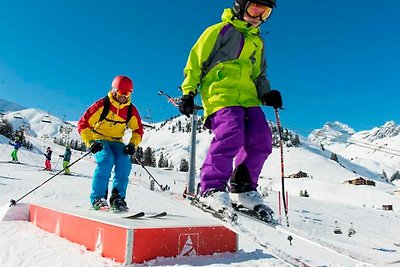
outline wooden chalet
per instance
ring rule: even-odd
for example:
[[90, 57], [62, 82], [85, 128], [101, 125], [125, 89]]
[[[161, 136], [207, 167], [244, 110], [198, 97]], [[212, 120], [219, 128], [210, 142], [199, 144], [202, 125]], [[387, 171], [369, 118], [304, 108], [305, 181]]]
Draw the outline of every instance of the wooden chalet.
[[306, 172], [300, 171], [298, 173], [292, 174], [287, 177], [290, 178], [303, 178], [308, 177], [308, 174]]
[[382, 205], [382, 209], [384, 210], [391, 211], [393, 210], [393, 206], [391, 205]]
[[347, 183], [355, 185], [368, 185], [375, 186], [375, 182], [371, 180], [367, 180], [361, 177], [356, 178], [351, 180], [344, 181]]

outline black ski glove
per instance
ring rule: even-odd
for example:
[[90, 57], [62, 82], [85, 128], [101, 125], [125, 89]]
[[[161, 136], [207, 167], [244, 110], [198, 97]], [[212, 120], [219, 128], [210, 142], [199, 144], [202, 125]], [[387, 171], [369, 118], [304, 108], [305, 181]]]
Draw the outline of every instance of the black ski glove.
[[271, 106], [278, 110], [278, 108], [282, 109], [283, 104], [281, 95], [279, 91], [275, 90], [271, 90], [270, 92], [263, 95], [262, 98], [262, 102], [267, 106]]
[[184, 94], [180, 100], [179, 107], [180, 114], [181, 113], [187, 116], [188, 117], [190, 117], [190, 114], [193, 114], [194, 104], [194, 93], [192, 92], [188, 93], [190, 94], [185, 95]]
[[94, 154], [102, 150], [103, 148], [103, 144], [99, 142], [95, 141], [94, 141], [92, 142], [91, 143], [89, 148], [90, 152], [92, 152]]
[[133, 155], [135, 153], [135, 149], [134, 145], [130, 144], [126, 145], [123, 152], [126, 154], [131, 155]]

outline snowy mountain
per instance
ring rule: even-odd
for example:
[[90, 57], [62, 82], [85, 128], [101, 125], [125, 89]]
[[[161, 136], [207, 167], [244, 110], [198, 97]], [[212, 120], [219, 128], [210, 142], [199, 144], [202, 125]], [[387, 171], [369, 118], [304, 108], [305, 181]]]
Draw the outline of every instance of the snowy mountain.
[[395, 137], [399, 135], [400, 133], [400, 125], [396, 125], [394, 121], [387, 121], [383, 126], [374, 128], [369, 131], [363, 131], [358, 133], [361, 139], [371, 142], [381, 139], [385, 139]]
[[2, 99], [0, 99], [0, 113], [4, 113], [12, 111], [16, 111], [21, 110], [26, 108], [18, 104]]
[[327, 150], [337, 154], [346, 159], [356, 164], [364, 167], [374, 172], [382, 174], [384, 171], [389, 179], [391, 175], [400, 170], [400, 150], [398, 149], [400, 144], [400, 126], [395, 124], [392, 120], [379, 127], [376, 127], [370, 130], [356, 132], [346, 125], [339, 122], [325, 124], [322, 129], [315, 130], [309, 135], [308, 139], [313, 142], [322, 145]]
[[26, 134], [34, 137], [47, 138], [53, 139], [54, 138], [64, 138], [66, 134], [65, 130], [63, 133], [62, 129], [70, 128], [71, 130], [68, 136], [70, 140], [81, 140], [76, 127], [73, 123], [67, 122], [44, 111], [30, 108], [32, 109], [25, 109], [6, 113], [3, 117], [13, 126], [14, 130], [24, 130]]
[[[241, 233], [239, 252], [233, 255], [219, 254], [208, 257], [194, 257], [173, 259], [158, 259], [151, 263], [155, 266], [242, 266], [288, 266], [277, 261], [274, 255], [248, 241], [248, 236], [257, 238], [265, 244], [269, 244], [313, 266], [360, 266], [377, 265], [398, 260], [399, 241], [397, 232], [400, 208], [400, 197], [394, 193], [399, 187], [381, 178], [381, 171], [374, 171], [390, 159], [394, 164], [399, 162], [399, 157], [344, 142], [327, 144], [324, 149], [317, 143], [301, 138], [301, 146], [284, 147], [285, 177], [302, 171], [308, 175], [304, 178], [285, 180], [285, 187], [289, 197], [289, 216], [291, 223], [289, 230], [297, 234], [292, 247], [287, 244], [286, 235], [273, 232], [258, 224], [244, 218], [240, 219], [238, 227]], [[181, 158], [189, 159], [190, 146], [189, 119], [181, 115], [170, 120], [154, 124], [154, 129], [146, 128], [141, 148], [151, 147], [157, 159], [163, 154], [175, 167], [171, 170], [147, 167], [160, 183], [172, 187], [170, 192], [150, 192], [148, 174], [138, 165], [133, 166], [128, 189], [127, 201], [133, 210], [144, 207], [157, 209], [161, 207], [177, 218], [185, 215], [185, 209], [191, 210], [190, 205], [172, 204], [165, 197], [182, 201], [182, 193], [186, 184], [187, 173], [177, 171]], [[59, 266], [121, 266], [64, 240], [60, 241], [53, 235], [47, 235], [25, 222], [0, 222], [0, 266], [48, 266], [57, 262]], [[7, 163], [12, 148], [5, 137], [0, 137], [0, 201], [7, 205], [10, 199], [21, 196], [42, 182], [50, 175], [39, 170], [43, 168], [44, 156], [40, 152], [21, 149], [19, 153], [20, 161], [27, 164], [21, 166]], [[26, 197], [25, 202], [87, 206], [90, 189], [90, 181], [95, 165], [92, 157], [87, 157], [70, 168], [76, 176], [68, 177], [60, 176]], [[5, 115], [15, 128], [28, 124], [27, 140], [39, 149], [50, 145], [53, 149], [53, 167], [60, 169], [59, 155], [64, 153], [65, 147], [54, 144], [52, 138], [61, 134], [59, 130], [62, 125], [70, 125], [40, 110], [27, 109]], [[281, 187], [280, 150], [276, 146], [264, 166], [259, 183], [261, 190], [268, 195], [266, 201], [280, 218], [278, 197]], [[198, 173], [212, 137], [208, 131], [198, 128], [196, 141], [196, 168]], [[359, 133], [353, 133], [350, 128], [338, 123], [330, 126], [331, 131], [336, 126], [343, 136], [352, 136], [346, 140], [355, 140], [366, 142]], [[360, 177], [375, 182], [375, 186], [354, 186], [345, 181]], [[375, 140], [389, 142], [386, 147], [395, 149], [399, 144], [399, 135]], [[332, 149], [337, 148], [342, 145], [337, 162], [330, 159]], [[316, 247], [305, 249], [306, 245], [314, 242], [327, 249], [315, 251]], [[352, 237], [348, 237], [346, 231], [352, 224], [358, 233]], [[336, 228], [335, 220], [346, 234], [336, 235], [332, 232]], [[382, 205], [393, 205], [393, 212], [382, 211]], [[82, 155], [80, 151], [73, 151], [73, 160]], [[300, 197], [300, 192], [307, 190], [309, 197]], [[74, 137], [78, 138], [76, 128], [72, 126]], [[359, 155], [352, 158], [346, 152]], [[52, 122], [42, 122], [48, 118]], [[30, 236], [29, 240], [20, 236]], [[371, 156], [367, 161], [368, 150]], [[374, 156], [379, 160], [372, 162]], [[16, 118], [19, 114], [24, 119]]]
[[[321, 129], [315, 130], [309, 135], [308, 140], [300, 136], [300, 146], [293, 146], [292, 138], [298, 134], [286, 129], [283, 135], [287, 137], [285, 144], [288, 153], [294, 153], [300, 151], [307, 154], [311, 153], [312, 158], [317, 155], [324, 161], [331, 162], [330, 158], [332, 153], [339, 155], [339, 163], [334, 163], [352, 173], [346, 177], [354, 176], [354, 174], [363, 175], [371, 179], [382, 180], [381, 174], [384, 169], [389, 177], [400, 168], [400, 158], [394, 154], [399, 154], [394, 149], [399, 146], [400, 138], [398, 134], [400, 127], [389, 121], [382, 127], [356, 133], [352, 128], [339, 122], [329, 122]], [[190, 130], [191, 120], [184, 116], [178, 116], [165, 121], [153, 124], [145, 128], [144, 138], [140, 146], [144, 149], [151, 147], [157, 163], [161, 155], [178, 171], [182, 159], [189, 160], [191, 139]], [[7, 113], [4, 117], [13, 125], [14, 129], [24, 129], [27, 135], [44, 139], [52, 139], [57, 138], [81, 141], [76, 126], [76, 122], [66, 122], [41, 110], [31, 109], [25, 109], [19, 111]], [[199, 170], [207, 152], [212, 136], [209, 130], [203, 128], [199, 119], [196, 135], [196, 169]], [[279, 176], [279, 162], [270, 165], [267, 161], [261, 175], [266, 177]], [[307, 171], [305, 167], [298, 166], [295, 159], [293, 164], [287, 164], [287, 175], [295, 173], [300, 170]], [[274, 122], [269, 122], [274, 133], [274, 140], [277, 145], [278, 136]], [[70, 129], [70, 134], [66, 133], [63, 129]], [[130, 137], [127, 134], [125, 141]], [[312, 173], [312, 170], [307, 170]]]
[[321, 129], [317, 129], [311, 132], [311, 133], [308, 137], [309, 140], [313, 142], [325, 145], [330, 145], [334, 143], [344, 143], [356, 132], [352, 128], [345, 124], [344, 124], [337, 121], [333, 122], [327, 122]]

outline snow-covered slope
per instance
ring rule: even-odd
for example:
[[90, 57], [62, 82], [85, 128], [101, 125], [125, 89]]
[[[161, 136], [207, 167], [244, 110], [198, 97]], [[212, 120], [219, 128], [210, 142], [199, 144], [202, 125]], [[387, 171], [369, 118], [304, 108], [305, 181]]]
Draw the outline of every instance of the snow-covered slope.
[[[318, 147], [305, 145], [299, 148], [285, 148], [285, 169], [288, 174], [301, 170], [307, 172], [312, 177], [296, 179], [286, 179], [286, 188], [289, 193], [289, 210], [290, 230], [295, 234], [292, 247], [288, 243], [286, 234], [280, 234], [248, 219], [240, 218], [238, 228], [243, 235], [239, 240], [239, 252], [234, 254], [217, 254], [212, 256], [169, 259], [161, 258], [147, 264], [155, 266], [211, 266], [215, 267], [230, 266], [287, 266], [263, 248], [249, 241], [245, 236], [256, 237], [258, 241], [276, 247], [284, 252], [313, 266], [368, 266], [357, 261], [378, 265], [398, 260], [398, 242], [397, 227], [400, 216], [400, 197], [391, 193], [392, 185], [377, 181], [377, 186], [354, 186], [342, 182], [356, 175], [325, 157]], [[83, 247], [70, 243], [22, 222], [0, 222], [0, 267], [23, 266], [121, 266], [116, 263], [102, 258], [94, 253], [88, 252]], [[146, 170], [134, 164], [128, 188], [127, 201], [132, 210], [149, 209], [162, 209], [175, 218], [193, 212], [193, 208], [181, 198], [188, 173], [146, 167], [162, 185], [168, 184], [172, 189], [167, 192], [149, 192], [149, 177]], [[10, 199], [17, 199], [50, 177], [49, 173], [41, 171], [44, 161], [44, 155], [22, 149], [19, 154], [20, 160], [27, 165], [18, 165], [6, 163], [12, 148], [5, 137], [0, 137], [0, 206], [7, 205]], [[85, 207], [89, 206], [88, 199], [90, 191], [91, 175], [95, 166], [93, 159], [88, 156], [72, 167], [72, 172], [80, 176], [66, 176], [60, 175], [27, 196], [22, 202], [45, 203]], [[279, 149], [276, 148], [264, 167], [260, 184], [262, 190], [269, 194], [266, 201], [274, 210], [279, 219], [278, 193], [280, 189], [279, 162]], [[58, 155], [64, 152], [63, 147], [52, 144], [51, 140], [28, 136], [29, 141], [38, 147], [52, 146], [54, 151], [53, 166], [59, 169]], [[323, 246], [318, 251], [306, 249], [313, 242]], [[393, 204], [393, 212], [382, 211], [382, 204]], [[342, 230], [344, 235], [334, 235], [335, 221]], [[347, 231], [352, 224], [357, 233], [353, 236], [348, 238]], [[308, 198], [299, 197], [299, 190], [306, 190], [310, 193]], [[73, 151], [72, 161], [81, 156], [81, 152]], [[159, 146], [164, 141], [159, 138], [158, 142], [153, 140], [153, 146]], [[341, 254], [353, 256], [355, 260]]]

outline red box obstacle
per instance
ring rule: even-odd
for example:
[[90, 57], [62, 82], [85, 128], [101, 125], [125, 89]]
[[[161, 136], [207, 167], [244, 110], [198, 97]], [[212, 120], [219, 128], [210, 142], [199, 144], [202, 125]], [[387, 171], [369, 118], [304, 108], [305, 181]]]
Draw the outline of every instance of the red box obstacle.
[[[162, 226], [164, 220], [148, 220], [144, 219], [132, 220], [123, 219], [111, 213], [93, 212], [87, 211], [83, 212], [59, 211], [51, 208], [30, 204], [29, 220], [40, 228], [49, 232], [54, 233], [75, 243], [83, 245], [90, 251], [98, 251], [103, 256], [125, 264], [142, 263], [160, 257], [169, 257], [199, 255], [210, 255], [215, 253], [232, 252], [237, 251], [237, 234], [221, 225], [208, 225], [210, 221], [204, 223], [204, 226], [188, 226], [188, 220], [183, 220], [187, 225], [178, 225], [182, 218], [169, 221]], [[196, 220], [198, 225], [198, 218], [190, 220]]]

